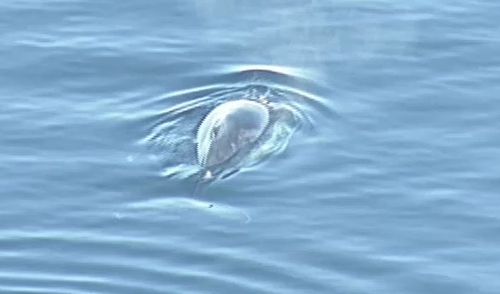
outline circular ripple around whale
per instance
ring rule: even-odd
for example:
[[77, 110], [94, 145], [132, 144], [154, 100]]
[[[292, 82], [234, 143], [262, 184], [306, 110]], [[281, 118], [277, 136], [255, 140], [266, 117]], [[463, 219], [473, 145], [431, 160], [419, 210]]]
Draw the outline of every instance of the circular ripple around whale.
[[[223, 77], [224, 81], [235, 81], [231, 83], [217, 83], [173, 92], [150, 99], [147, 103], [154, 105], [157, 111], [148, 114], [146, 118], [149, 130], [148, 134], [140, 140], [141, 144], [146, 145], [162, 165], [162, 175], [168, 177], [186, 178], [196, 174], [199, 170], [196, 155], [196, 132], [200, 123], [210, 110], [225, 102], [240, 99], [258, 100], [263, 98], [288, 113], [285, 118], [281, 118], [265, 136], [265, 140], [259, 146], [246, 160], [246, 166], [250, 166], [286, 149], [289, 141], [294, 133], [301, 130], [305, 133], [315, 128], [315, 117], [335, 114], [326, 105], [323, 98], [300, 88], [293, 87], [293, 85], [312, 85], [310, 81], [298, 75], [290, 75], [291, 71], [281, 72], [276, 68], [254, 69], [246, 67], [238, 71], [230, 73]], [[164, 108], [160, 108], [161, 105], [168, 105]]]

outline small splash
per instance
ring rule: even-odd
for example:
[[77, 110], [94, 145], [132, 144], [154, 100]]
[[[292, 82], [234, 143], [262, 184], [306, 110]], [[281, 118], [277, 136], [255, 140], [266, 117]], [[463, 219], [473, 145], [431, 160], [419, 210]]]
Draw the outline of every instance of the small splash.
[[199, 166], [197, 165], [184, 164], [181, 164], [177, 165], [165, 168], [161, 173], [161, 176], [169, 178], [174, 178], [183, 179], [188, 178], [195, 175], [199, 172]]

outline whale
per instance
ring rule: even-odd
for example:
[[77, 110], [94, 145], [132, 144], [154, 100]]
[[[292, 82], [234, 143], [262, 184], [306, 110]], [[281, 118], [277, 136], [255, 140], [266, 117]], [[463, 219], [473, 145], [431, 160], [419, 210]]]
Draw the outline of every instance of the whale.
[[255, 143], [262, 135], [270, 123], [270, 107], [265, 103], [257, 100], [239, 99], [225, 102], [217, 106], [206, 115], [199, 126], [196, 136], [196, 146], [197, 160], [199, 165], [203, 170], [203, 175], [204, 179], [210, 179], [230, 164], [231, 160], [249, 151]]

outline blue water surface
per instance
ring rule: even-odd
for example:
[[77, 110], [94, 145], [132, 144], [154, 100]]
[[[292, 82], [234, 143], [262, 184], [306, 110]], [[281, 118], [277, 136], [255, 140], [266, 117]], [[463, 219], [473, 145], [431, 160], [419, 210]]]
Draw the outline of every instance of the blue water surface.
[[[184, 293], [437, 293], [500, 293], [500, 29], [500, 2], [488, 0], [397, 1], [377, 0], [339, 1], [174, 1], [2, 0], [0, 4], [0, 250], [0, 293]], [[225, 100], [263, 97], [295, 107], [303, 114], [301, 126], [280, 151], [226, 179], [214, 182], [201, 194], [192, 194], [195, 183], [189, 174], [197, 163], [193, 140], [198, 122], [216, 105]]]

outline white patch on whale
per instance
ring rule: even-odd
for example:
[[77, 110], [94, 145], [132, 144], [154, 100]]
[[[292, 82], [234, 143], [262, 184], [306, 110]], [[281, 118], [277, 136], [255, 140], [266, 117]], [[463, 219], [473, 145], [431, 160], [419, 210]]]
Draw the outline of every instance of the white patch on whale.
[[253, 143], [255, 143], [264, 132], [268, 126], [270, 121], [270, 114], [268, 106], [263, 103], [253, 100], [241, 99], [224, 103], [218, 106], [209, 113], [203, 120], [198, 129], [196, 140], [197, 146], [197, 157], [199, 165], [205, 169], [207, 175], [211, 175], [211, 169], [228, 161], [239, 152], [250, 148]]

